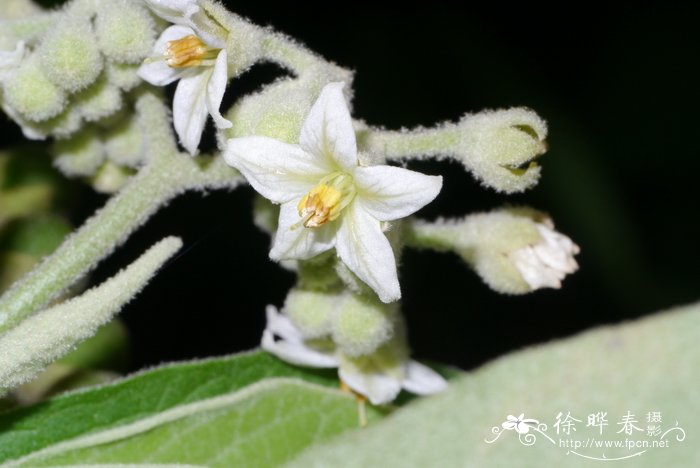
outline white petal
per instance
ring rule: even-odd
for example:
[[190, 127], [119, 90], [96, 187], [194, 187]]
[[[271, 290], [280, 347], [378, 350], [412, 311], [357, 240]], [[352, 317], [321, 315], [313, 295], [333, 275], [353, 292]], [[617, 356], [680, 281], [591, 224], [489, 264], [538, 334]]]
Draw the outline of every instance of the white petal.
[[228, 81], [227, 68], [227, 51], [222, 49], [217, 56], [213, 71], [208, 83], [207, 96], [207, 108], [215, 123], [217, 128], [222, 129], [231, 128], [232, 124], [229, 120], [225, 119], [221, 114], [219, 109], [221, 105]]
[[166, 56], [167, 43], [195, 33], [192, 29], [184, 26], [171, 26], [164, 31], [155, 43], [152, 54], [140, 67], [138, 71], [139, 76], [146, 81], [156, 86], [164, 86], [182, 77], [185, 73], [186, 69], [170, 67], [165, 60]]
[[341, 364], [339, 371], [339, 376], [352, 390], [365, 396], [375, 405], [386, 404], [394, 400], [401, 390], [401, 382], [396, 378], [384, 373], [362, 373], [355, 365], [345, 365]]
[[[268, 306], [267, 311], [267, 317], [268, 323], [263, 335], [261, 344], [262, 348], [283, 360], [298, 365], [314, 367], [338, 367], [338, 361], [333, 353], [322, 352], [305, 345], [302, 339], [300, 333], [286, 316], [279, 314], [273, 306]], [[282, 339], [275, 341], [275, 335]]]
[[305, 260], [313, 257], [332, 248], [335, 244], [335, 239], [339, 223], [331, 222], [316, 228], [307, 228], [300, 224], [302, 220], [298, 212], [297, 206], [301, 197], [283, 204], [280, 209], [280, 215], [272, 249], [269, 257], [276, 261], [285, 260]]
[[357, 167], [357, 154], [356, 139], [351, 117], [342, 90], [345, 83], [330, 83], [323, 88], [317, 100], [312, 107], [302, 127], [300, 137], [300, 146], [310, 153], [333, 161], [345, 171], [349, 171]]
[[269, 304], [266, 308], [266, 330], [267, 330], [288, 342], [295, 343], [303, 343], [304, 339], [300, 331], [298, 330], [287, 316], [278, 312], [277, 308]]
[[250, 136], [252, 137], [235, 138], [228, 141], [224, 156], [227, 163], [240, 171], [257, 192], [275, 203], [284, 203], [294, 198], [299, 199], [315, 186], [320, 180], [330, 172], [331, 168], [319, 164], [318, 158], [305, 152], [298, 146], [285, 143], [268, 137]]
[[532, 248], [542, 264], [554, 270], [561, 272], [562, 279], [566, 273], [572, 273], [577, 270], [578, 266], [574, 259], [565, 251], [558, 249], [554, 249], [550, 247], [542, 245], [536, 245]]
[[187, 24], [195, 30], [197, 36], [211, 48], [224, 49], [226, 45], [225, 38], [220, 35], [227, 34], [220, 26], [213, 22], [207, 13], [201, 9], [190, 11], [187, 17]]
[[553, 226], [538, 223], [536, 226], [542, 238], [537, 244], [520, 249], [511, 253], [511, 258], [525, 281], [533, 290], [544, 287], [560, 288], [562, 279], [568, 274], [572, 273], [579, 268], [574, 256], [581, 249], [566, 236], [553, 230]]
[[337, 254], [349, 269], [374, 290], [383, 302], [392, 302], [399, 299], [401, 295], [397, 274], [395, 257], [388, 240], [381, 230], [379, 221], [366, 212], [360, 203], [353, 202], [346, 208], [346, 212], [341, 219], [341, 226], [337, 233], [336, 246]]
[[358, 167], [353, 174], [358, 190], [358, 196], [365, 209], [375, 218], [381, 221], [387, 221], [403, 218], [415, 212], [433, 200], [439, 192], [442, 186], [442, 176], [430, 176], [406, 169], [383, 165], [380, 166]]
[[267, 330], [264, 330], [261, 345], [263, 349], [283, 360], [292, 364], [312, 367], [331, 368], [339, 366], [337, 360], [334, 356], [322, 353], [312, 349], [302, 344], [294, 344], [281, 340], [275, 341], [273, 334]]
[[541, 224], [537, 224], [537, 228], [544, 241], [544, 242], [534, 246], [536, 252], [542, 261], [549, 266], [566, 273], [572, 273], [578, 269], [578, 264], [572, 256], [580, 251], [579, 247], [575, 244], [566, 236], [553, 230], [548, 227]]
[[173, 100], [173, 124], [183, 147], [192, 155], [196, 154], [201, 137], [208, 115], [208, 111], [206, 103], [207, 85], [213, 71], [212, 67], [204, 69], [193, 70], [192, 74], [182, 77], [177, 86]]
[[534, 290], [545, 287], [549, 287], [557, 289], [561, 287], [561, 280], [565, 275], [543, 264], [532, 246], [528, 246], [511, 253], [511, 258], [526, 283]]
[[439, 392], [447, 388], [447, 383], [444, 378], [430, 368], [415, 361], [409, 361], [406, 367], [406, 375], [402, 384], [404, 389], [414, 394], [425, 395]]
[[150, 9], [157, 15], [170, 23], [179, 24], [185, 24], [189, 22], [188, 17], [192, 15], [200, 9], [197, 5], [197, 0], [145, 0], [145, 2]]

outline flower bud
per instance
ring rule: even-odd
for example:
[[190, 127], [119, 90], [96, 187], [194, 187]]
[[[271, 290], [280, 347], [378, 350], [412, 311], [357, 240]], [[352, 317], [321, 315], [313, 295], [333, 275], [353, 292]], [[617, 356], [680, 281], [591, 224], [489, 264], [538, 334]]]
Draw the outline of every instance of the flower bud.
[[110, 83], [124, 91], [130, 91], [141, 83], [141, 79], [137, 72], [138, 72], [139, 67], [134, 65], [115, 63], [111, 62], [107, 64], [107, 76]]
[[95, 82], [88, 88], [75, 96], [75, 101], [74, 105], [78, 108], [79, 112], [84, 119], [89, 122], [93, 122], [112, 115], [120, 109], [123, 103], [121, 91], [117, 87], [113, 85], [103, 76]]
[[355, 357], [368, 354], [373, 352], [392, 337], [394, 333], [394, 319], [397, 312], [397, 304], [385, 304], [374, 298], [347, 293], [345, 299], [340, 306], [334, 320], [332, 338], [339, 348], [348, 356]]
[[109, 160], [113, 161], [117, 164], [133, 168], [137, 168], [146, 162], [146, 156], [144, 153], [144, 136], [142, 130], [138, 124], [138, 119], [128, 116], [121, 119], [116, 124], [106, 131], [104, 138], [105, 149]]
[[544, 153], [547, 149], [545, 141], [547, 130], [545, 122], [535, 113], [527, 109], [517, 108], [465, 116], [458, 125], [460, 131], [456, 151], [456, 157], [479, 179], [486, 185], [507, 193], [520, 192], [536, 184], [539, 179], [541, 169], [534, 159]]
[[493, 290], [506, 294], [522, 294], [544, 287], [559, 288], [564, 277], [579, 268], [573, 257], [580, 249], [567, 237], [554, 231], [552, 221], [542, 214], [526, 209], [504, 209], [492, 212], [472, 215], [460, 220], [439, 220], [434, 223], [414, 221], [410, 227], [409, 244], [418, 247], [426, 247], [442, 251], [453, 251], [472, 267]]
[[98, 78], [103, 66], [103, 60], [89, 23], [83, 18], [69, 20], [67, 17], [65, 21], [57, 22], [54, 29], [45, 36], [38, 50], [41, 60], [41, 65], [50, 81], [58, 87], [70, 93], [86, 88]]
[[81, 128], [83, 122], [81, 116], [74, 107], [70, 106], [59, 115], [53, 118], [43, 122], [40, 122], [33, 126], [35, 130], [44, 135], [51, 135], [58, 138], [66, 138], [73, 134]]
[[97, 133], [94, 129], [86, 129], [68, 139], [56, 140], [53, 146], [53, 151], [55, 156], [54, 163], [63, 173], [69, 176], [88, 176], [94, 174], [104, 161], [105, 155], [104, 147]]
[[134, 171], [124, 167], [115, 164], [110, 161], [106, 161], [98, 170], [94, 176], [90, 180], [94, 189], [100, 193], [111, 194], [115, 193], [121, 189], [129, 180], [133, 176]]
[[31, 121], [37, 122], [44, 121], [56, 116], [62, 112], [66, 103], [65, 93], [50, 81], [40, 66], [38, 57], [30, 55], [9, 77], [5, 83], [3, 96], [9, 106], [23, 117]]
[[95, 21], [96, 33], [101, 50], [111, 60], [119, 63], [138, 64], [148, 56], [155, 41], [155, 29], [153, 20], [149, 13], [140, 5], [135, 2], [127, 0], [113, 0], [103, 3]]
[[251, 135], [266, 136], [290, 143], [298, 141], [300, 130], [305, 117], [316, 96], [302, 80], [286, 80], [267, 86], [262, 93], [247, 96], [239, 101], [226, 113], [225, 117], [229, 120], [237, 123], [231, 129], [226, 131], [227, 137], [239, 137]]
[[315, 339], [327, 336], [331, 333], [335, 315], [340, 304], [343, 300], [343, 295], [336, 293], [330, 293], [296, 289], [292, 289], [287, 296], [283, 310], [289, 317], [305, 339]]

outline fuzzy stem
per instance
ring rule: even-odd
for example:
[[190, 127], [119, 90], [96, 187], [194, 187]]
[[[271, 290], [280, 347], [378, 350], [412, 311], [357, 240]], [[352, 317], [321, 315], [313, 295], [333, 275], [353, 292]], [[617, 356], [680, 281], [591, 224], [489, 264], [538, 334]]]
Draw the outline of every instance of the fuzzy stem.
[[442, 127], [430, 129], [421, 128], [410, 130], [393, 131], [376, 129], [366, 130], [361, 130], [358, 135], [359, 143], [363, 151], [377, 155], [381, 155], [388, 160], [399, 159], [432, 158], [440, 156], [451, 156], [455, 153], [460, 137], [460, 128], [454, 124], [448, 124]]
[[0, 299], [0, 333], [4, 332], [30, 314], [46, 304], [88, 272], [101, 260], [107, 256], [164, 204], [180, 193], [193, 188], [212, 188], [233, 187], [238, 184], [240, 179], [234, 171], [223, 167], [216, 160], [207, 165], [203, 159], [196, 162], [187, 156], [179, 154], [167, 157], [156, 157], [121, 191], [109, 200], [107, 204], [90, 218], [51, 255], [40, 264], [27, 276], [13, 285]]
[[281, 35], [268, 33], [263, 37], [261, 42], [263, 57], [298, 73], [302, 73], [312, 67], [316, 66], [321, 62], [325, 61], [302, 46]]

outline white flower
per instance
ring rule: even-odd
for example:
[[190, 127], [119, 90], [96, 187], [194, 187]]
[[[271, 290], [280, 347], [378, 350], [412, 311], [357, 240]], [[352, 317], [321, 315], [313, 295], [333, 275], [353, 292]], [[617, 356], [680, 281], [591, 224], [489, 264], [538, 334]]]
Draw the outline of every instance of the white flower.
[[153, 56], [142, 64], [138, 72], [141, 78], [156, 86], [164, 86], [176, 80], [180, 80], [176, 89], [173, 102], [173, 120], [175, 129], [183, 146], [191, 155], [196, 153], [208, 115], [212, 116], [218, 129], [229, 128], [233, 125], [221, 115], [219, 110], [224, 94], [228, 79], [227, 53], [225, 47], [225, 39], [197, 4], [197, 0], [146, 0], [147, 4], [157, 15], [174, 24], [164, 31], [154, 45]]
[[578, 269], [578, 265], [574, 258], [575, 254], [579, 253], [580, 249], [570, 238], [553, 230], [551, 226], [536, 222], [536, 227], [542, 239], [540, 243], [511, 252], [510, 257], [525, 281], [533, 290], [544, 287], [561, 288], [561, 281], [566, 275], [574, 272]]
[[330, 340], [304, 340], [301, 333], [286, 315], [280, 314], [274, 306], [268, 306], [266, 311], [267, 317], [267, 325], [262, 338], [262, 348], [283, 360], [301, 366], [327, 368], [339, 367], [339, 378], [354, 391], [367, 397], [371, 403], [376, 405], [389, 403], [398, 395], [402, 388], [412, 393], [423, 395], [435, 393], [445, 389], [447, 384], [443, 378], [431, 369], [415, 361], [409, 360], [396, 360], [394, 356], [377, 354], [351, 358], [343, 355]]
[[434, 199], [442, 186], [442, 178], [391, 166], [361, 166], [358, 161], [356, 140], [351, 117], [342, 91], [343, 83], [331, 83], [324, 87], [302, 126], [298, 145], [288, 144], [271, 138], [255, 136], [231, 139], [224, 154], [227, 163], [237, 168], [260, 194], [281, 206], [278, 228], [270, 254], [273, 260], [304, 260], [335, 247], [337, 254], [347, 267], [374, 290], [383, 302], [391, 302], [401, 298], [395, 260], [390, 243], [382, 231], [382, 222], [394, 220], [410, 215]]
[[502, 423], [502, 427], [507, 430], [515, 430], [520, 434], [527, 434], [529, 431], [531, 426], [539, 424], [539, 421], [535, 419], [524, 419], [524, 413], [521, 413], [517, 418], [512, 415], [507, 415], [507, 421]]

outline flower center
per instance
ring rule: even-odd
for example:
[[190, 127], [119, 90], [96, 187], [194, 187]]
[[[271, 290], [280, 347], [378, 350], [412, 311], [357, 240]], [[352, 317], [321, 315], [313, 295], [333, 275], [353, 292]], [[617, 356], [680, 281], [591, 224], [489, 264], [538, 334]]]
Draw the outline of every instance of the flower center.
[[180, 39], [167, 42], [165, 58], [167, 63], [170, 67], [177, 68], [195, 67], [201, 65], [204, 60], [215, 59], [219, 49], [213, 49], [206, 45], [201, 39], [194, 35], [189, 35]]
[[353, 179], [350, 175], [339, 172], [335, 172], [321, 179], [320, 183], [302, 198], [298, 205], [299, 214], [302, 219], [302, 224], [308, 228], [315, 228], [323, 225], [338, 218], [343, 210], [353, 199], [356, 193]]

